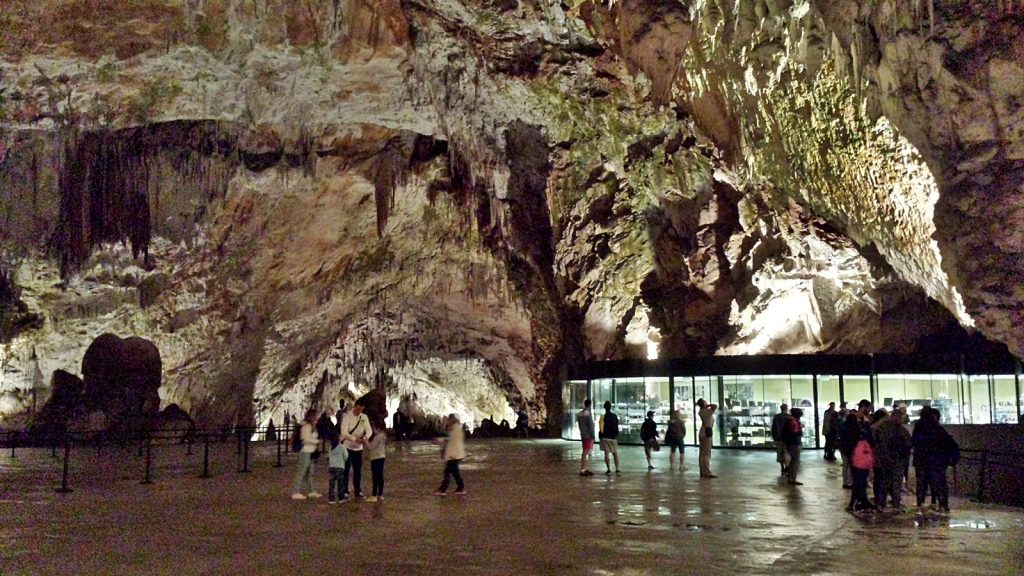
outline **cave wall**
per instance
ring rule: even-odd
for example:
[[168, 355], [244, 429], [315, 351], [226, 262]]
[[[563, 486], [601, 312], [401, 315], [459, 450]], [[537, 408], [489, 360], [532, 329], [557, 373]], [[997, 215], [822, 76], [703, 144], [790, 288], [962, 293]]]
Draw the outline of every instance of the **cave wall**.
[[161, 404], [178, 403], [201, 424], [265, 422], [312, 407], [325, 411], [377, 387], [432, 414], [459, 412], [468, 422], [526, 407], [535, 424], [557, 425], [561, 374], [584, 360], [716, 354], [915, 351], [977, 330], [1021, 353], [1020, 315], [1019, 125], [1020, 10], [1010, 2], [969, 11], [920, 2], [678, 1], [674, 0], [465, 2], [460, 0], [203, 0], [100, 1], [17, 2], [5, 13], [0, 55], [0, 269], [4, 279], [0, 418], [24, 417], [46, 374], [79, 367], [85, 346], [101, 332], [146, 337], [160, 349], [164, 367]]

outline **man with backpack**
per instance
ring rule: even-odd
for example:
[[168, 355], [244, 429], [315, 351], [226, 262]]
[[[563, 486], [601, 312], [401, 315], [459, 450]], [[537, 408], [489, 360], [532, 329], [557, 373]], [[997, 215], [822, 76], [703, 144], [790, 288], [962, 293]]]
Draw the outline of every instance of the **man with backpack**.
[[619, 460], [617, 439], [619, 432], [619, 424], [617, 415], [611, 411], [611, 402], [607, 400], [604, 404], [605, 414], [601, 416], [599, 424], [599, 434], [600, 444], [603, 452], [606, 465], [606, 475], [611, 475], [611, 471], [609, 455], [614, 456], [615, 470], [615, 474], [621, 474]]

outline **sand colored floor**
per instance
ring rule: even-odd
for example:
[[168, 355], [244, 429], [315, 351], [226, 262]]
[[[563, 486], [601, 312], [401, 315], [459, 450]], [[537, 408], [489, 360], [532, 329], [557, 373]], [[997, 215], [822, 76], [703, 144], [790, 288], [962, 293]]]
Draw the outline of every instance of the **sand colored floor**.
[[[294, 502], [289, 498], [294, 462], [287, 455], [285, 468], [274, 468], [274, 449], [271, 445], [254, 446], [252, 472], [240, 475], [234, 445], [215, 445], [211, 452], [213, 478], [197, 479], [202, 466], [201, 449], [188, 456], [183, 446], [157, 446], [152, 485], [141, 485], [143, 460], [131, 450], [76, 450], [71, 458], [70, 494], [56, 494], [61, 466], [45, 449], [0, 454], [0, 574], [147, 574], [261, 574], [287, 576], [302, 574], [583, 574], [606, 575], [663, 574], [1024, 574], [1024, 510], [974, 504], [956, 498], [951, 517], [918, 517], [912, 512], [859, 519], [843, 511], [849, 492], [842, 490], [838, 466], [822, 462], [820, 452], [805, 452], [804, 487], [788, 486], [778, 476], [773, 453], [718, 450], [712, 464], [720, 479], [699, 480], [696, 470], [696, 449], [687, 449], [688, 471], [669, 471], [666, 453], [656, 454], [655, 470], [649, 473], [640, 447], [623, 447], [623, 475], [605, 477], [603, 462], [595, 462], [593, 478], [578, 477], [579, 444], [556, 440], [470, 440], [463, 470], [470, 495], [435, 497], [442, 467], [436, 447], [426, 443], [388, 446], [386, 500], [329, 506], [324, 499]], [[326, 492], [326, 468], [317, 469], [317, 484]], [[369, 492], [369, 465], [363, 482]]]

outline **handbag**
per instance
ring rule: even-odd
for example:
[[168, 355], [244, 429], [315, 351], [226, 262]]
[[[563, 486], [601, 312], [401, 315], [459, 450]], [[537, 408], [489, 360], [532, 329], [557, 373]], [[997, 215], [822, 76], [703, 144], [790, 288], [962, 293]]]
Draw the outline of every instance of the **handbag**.
[[311, 460], [315, 462], [318, 461], [321, 455], [321, 452], [318, 447], [312, 454], [311, 452]]
[[650, 441], [651, 445], [651, 449], [656, 452], [661, 450], [661, 446], [656, 438]]

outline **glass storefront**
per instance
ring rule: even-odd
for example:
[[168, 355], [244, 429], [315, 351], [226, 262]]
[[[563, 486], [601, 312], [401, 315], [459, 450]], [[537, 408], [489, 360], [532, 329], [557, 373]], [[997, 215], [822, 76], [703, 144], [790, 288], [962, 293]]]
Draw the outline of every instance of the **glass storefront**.
[[755, 448], [772, 446], [771, 421], [783, 403], [803, 409], [804, 448], [822, 448], [826, 442], [820, 428], [829, 402], [835, 402], [837, 410], [844, 401], [852, 411], [863, 398], [873, 403], [873, 409], [905, 407], [912, 422], [918, 420], [923, 407], [930, 406], [938, 410], [943, 424], [1015, 424], [1021, 421], [1021, 408], [1024, 403], [1019, 374], [973, 375], [881, 372], [876, 375], [780, 373], [704, 375], [664, 375], [570, 380], [563, 384], [563, 438], [579, 439], [575, 416], [588, 396], [593, 400], [595, 420], [603, 413], [603, 402], [609, 401], [620, 420], [620, 443], [641, 444], [639, 431], [648, 410], [652, 411], [660, 433], [664, 433], [673, 410], [679, 410], [686, 424], [686, 444], [696, 445], [699, 423], [696, 402], [700, 398], [719, 405], [715, 423], [714, 445], [721, 447]]

